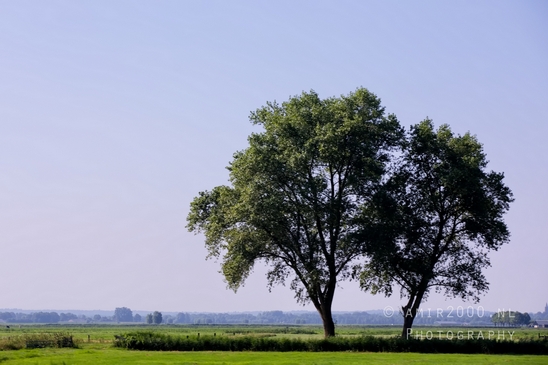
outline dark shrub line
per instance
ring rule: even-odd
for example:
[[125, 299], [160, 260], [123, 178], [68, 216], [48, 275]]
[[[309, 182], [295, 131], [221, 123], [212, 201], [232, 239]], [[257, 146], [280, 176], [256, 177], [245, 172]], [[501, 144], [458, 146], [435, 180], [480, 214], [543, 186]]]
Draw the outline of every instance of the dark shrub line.
[[385, 338], [369, 336], [355, 337], [338, 337], [326, 339], [299, 339], [245, 336], [241, 337], [223, 336], [174, 336], [152, 332], [132, 332], [115, 336], [114, 346], [134, 350], [163, 351], [277, 351], [281, 352], [294, 351], [314, 352], [333, 351], [376, 352], [405, 352], [438, 353], [491, 354], [525, 354], [544, 355], [548, 354], [548, 341], [530, 340], [531, 339], [517, 341], [476, 339], [456, 340], [442, 340], [436, 339], [426, 340], [394, 338]]
[[78, 348], [72, 337], [69, 333], [61, 332], [55, 333], [44, 333], [28, 334], [16, 336], [12, 336], [0, 339], [0, 350], [16, 350], [24, 348], [28, 348], [30, 349], [51, 347], [56, 348]]
[[44, 334], [28, 335], [24, 337], [25, 341], [25, 348], [43, 348], [47, 347], [62, 348], [73, 348], [77, 347], [74, 342], [71, 334], [65, 333], [42, 333]]

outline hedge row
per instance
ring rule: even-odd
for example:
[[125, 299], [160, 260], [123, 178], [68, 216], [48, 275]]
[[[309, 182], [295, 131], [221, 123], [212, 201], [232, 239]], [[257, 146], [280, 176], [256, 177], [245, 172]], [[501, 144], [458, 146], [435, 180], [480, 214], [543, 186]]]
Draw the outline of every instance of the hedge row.
[[370, 336], [354, 337], [337, 337], [326, 339], [300, 339], [244, 336], [240, 337], [224, 336], [174, 336], [152, 332], [131, 332], [115, 336], [114, 346], [134, 350], [163, 351], [277, 351], [281, 352], [294, 351], [319, 352], [326, 351], [381, 352], [457, 353], [474, 354], [529, 354], [544, 355], [548, 354], [548, 340], [518, 340], [518, 341], [479, 339], [446, 340], [442, 339], [421, 340], [415, 339], [406, 340], [398, 337], [390, 338], [383, 338]]
[[16, 350], [24, 348], [31, 348], [29, 349], [50, 347], [57, 348], [63, 348], [67, 347], [72, 348], [77, 348], [72, 336], [68, 333], [62, 332], [56, 332], [52, 333], [39, 333], [5, 337], [0, 339], [0, 350]]

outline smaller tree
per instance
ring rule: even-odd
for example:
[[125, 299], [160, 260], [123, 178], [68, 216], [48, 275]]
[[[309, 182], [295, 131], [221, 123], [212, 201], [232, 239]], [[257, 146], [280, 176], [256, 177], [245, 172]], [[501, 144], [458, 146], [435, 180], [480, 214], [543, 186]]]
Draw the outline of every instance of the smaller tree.
[[113, 319], [118, 322], [132, 322], [133, 320], [133, 315], [132, 310], [126, 307], [122, 307], [120, 308], [116, 308], [114, 314]]
[[162, 317], [162, 313], [155, 311], [152, 315], [154, 325], [155, 324], [161, 324], [163, 319]]
[[402, 298], [407, 298], [407, 303], [402, 306], [404, 321], [402, 336], [407, 338], [420, 305], [432, 290], [443, 292], [450, 297], [479, 300], [478, 294], [488, 290], [488, 283], [481, 270], [491, 265], [487, 252], [497, 250], [508, 241], [510, 235], [503, 218], [513, 200], [511, 190], [503, 184], [504, 174], [486, 170], [487, 160], [481, 145], [476, 138], [468, 133], [463, 136], [455, 136], [447, 125], [443, 125], [436, 131], [431, 121], [427, 119], [412, 128], [399, 163], [395, 165], [392, 173], [364, 211], [364, 237], [371, 259], [363, 268], [361, 275], [361, 287], [374, 293], [383, 292], [388, 295], [392, 293], [394, 283], [400, 287]]
[[133, 322], [141, 322], [142, 320], [141, 314], [140, 316], [138, 313], [136, 313], [133, 318]]
[[149, 313], [150, 314], [147, 314], [146, 318], [146, 322], [147, 324], [151, 324], [154, 323], [153, 318], [153, 314]]

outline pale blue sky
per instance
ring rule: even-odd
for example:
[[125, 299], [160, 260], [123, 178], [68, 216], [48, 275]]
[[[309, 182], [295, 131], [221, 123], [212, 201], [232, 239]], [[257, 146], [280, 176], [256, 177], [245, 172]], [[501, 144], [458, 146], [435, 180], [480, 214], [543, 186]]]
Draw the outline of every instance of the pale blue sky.
[[[487, 309], [508, 308], [524, 311], [540, 311], [548, 300], [546, 275], [548, 204], [548, 2], [544, 1], [392, 1], [268, 1], [1, 1], [0, 14], [0, 308], [45, 309], [111, 309], [121, 306], [144, 310], [193, 311], [300, 310], [290, 291], [281, 287], [269, 294], [261, 266], [237, 295], [225, 289], [217, 262], [205, 261], [203, 238], [186, 232], [185, 221], [190, 201], [198, 192], [227, 182], [226, 166], [235, 151], [246, 147], [246, 138], [254, 129], [247, 119], [249, 112], [272, 100], [285, 101], [289, 96], [313, 89], [323, 97], [343, 95], [362, 85], [380, 96], [388, 112], [395, 113], [405, 127], [430, 116], [436, 125], [448, 122], [456, 133], [472, 132], [483, 143], [492, 169], [504, 172], [516, 199], [507, 217], [513, 241], [492, 256], [493, 267], [486, 272], [492, 288], [480, 303]], [[334, 303], [334, 310], [364, 310], [400, 305], [398, 295], [388, 299], [359, 292], [354, 284], [343, 283]], [[444, 307], [461, 302], [433, 296], [426, 305]]]

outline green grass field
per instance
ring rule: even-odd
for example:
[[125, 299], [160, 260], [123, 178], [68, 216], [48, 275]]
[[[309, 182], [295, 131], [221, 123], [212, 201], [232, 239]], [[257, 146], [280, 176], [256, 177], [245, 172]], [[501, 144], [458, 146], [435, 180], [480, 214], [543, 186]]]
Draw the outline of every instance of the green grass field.
[[63, 365], [76, 364], [80, 365], [105, 364], [194, 364], [207, 365], [234, 364], [288, 364], [314, 364], [318, 365], [355, 364], [488, 364], [548, 364], [548, 356], [475, 355], [447, 354], [385, 353], [310, 353], [294, 352], [290, 353], [228, 352], [165, 352], [129, 351], [116, 349], [106, 346], [102, 348], [20, 350], [0, 352], [0, 364], [32, 364]]
[[[89, 334], [92, 343], [101, 343], [112, 342], [114, 335], [135, 330], [158, 331], [165, 334], [176, 335], [213, 335], [214, 333], [218, 336], [262, 336], [267, 335], [279, 337], [298, 338], [323, 338], [323, 329], [319, 326], [303, 325], [299, 326], [271, 325], [237, 325], [233, 326], [227, 325], [162, 325], [158, 326], [152, 325], [20, 325], [12, 325], [9, 331], [4, 326], [0, 327], [0, 341], [8, 337], [34, 333], [51, 332], [70, 332], [76, 340], [87, 342]], [[494, 339], [504, 331], [505, 339], [513, 339], [538, 338], [539, 334], [543, 336], [548, 336], [548, 329], [514, 328], [510, 327], [494, 328], [434, 327], [422, 327], [416, 326], [412, 335], [416, 334], [425, 336], [429, 330], [436, 339], [441, 334], [442, 338], [447, 336], [449, 332], [456, 336], [458, 331], [462, 331], [465, 337], [470, 330], [476, 336], [481, 332], [484, 337], [488, 338], [490, 330]], [[337, 326], [337, 336], [399, 336], [402, 329], [398, 326]], [[513, 333], [511, 338], [508, 332]]]
[[[297, 338], [322, 338], [322, 329], [318, 326], [185, 326], [173, 325], [149, 326], [87, 325], [61, 326], [49, 325], [45, 326], [13, 326], [9, 331], [3, 327], [0, 331], [0, 345], [19, 336], [49, 332], [69, 332], [78, 344], [78, 349], [58, 349], [54, 348], [10, 350], [0, 351], [0, 364], [46, 364], [50, 365], [61, 364], [282, 364], [452, 364], [548, 364], [548, 356], [520, 355], [479, 355], [400, 353], [362, 353], [340, 352], [336, 353], [286, 352], [169, 352], [131, 351], [111, 347], [114, 335], [136, 330], [151, 330], [174, 335], [197, 335], [236, 336], [252, 335]], [[415, 331], [431, 331], [437, 336], [439, 332], [476, 331], [515, 331], [512, 339], [529, 338], [538, 338], [539, 334], [548, 336], [548, 330], [506, 328], [502, 329], [484, 328], [463, 329], [459, 328], [424, 328], [417, 327]], [[360, 336], [364, 335], [383, 336], [397, 336], [401, 330], [396, 327], [339, 326], [338, 331], [339, 336]]]

